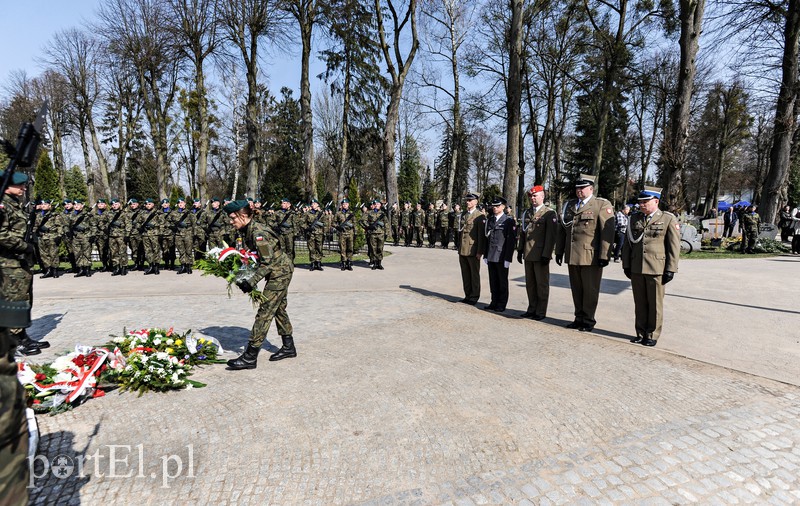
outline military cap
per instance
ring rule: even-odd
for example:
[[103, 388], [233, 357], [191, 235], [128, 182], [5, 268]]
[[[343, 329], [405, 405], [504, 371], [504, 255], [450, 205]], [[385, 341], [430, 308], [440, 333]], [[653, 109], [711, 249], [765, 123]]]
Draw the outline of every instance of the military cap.
[[129, 199], [128, 204], [138, 203], [140, 202], [136, 199], [134, 198], [130, 198], [132, 199]]
[[249, 197], [248, 197], [245, 199], [249, 202], [253, 202], [253, 198]]
[[184, 203], [187, 201], [183, 198], [179, 197], [177, 200], [177, 203]]
[[113, 199], [110, 199], [110, 203], [112, 204], [119, 203], [119, 199], [115, 198], [111, 198]]
[[540, 192], [544, 192], [544, 187], [540, 185], [536, 185], [532, 187], [529, 192], [530, 194], [534, 194]]
[[225, 213], [229, 214], [237, 212], [244, 208], [249, 207], [249, 200], [236, 200], [226, 204], [223, 209]]
[[261, 203], [261, 199], [260, 198], [256, 198], [252, 200], [254, 201], [252, 202], [257, 203]]
[[64, 199], [63, 202], [64, 206], [65, 205], [73, 204], [73, 201], [70, 199]]
[[195, 198], [191, 200], [196, 203], [198, 202], [200, 202], [202, 201], [198, 198]]
[[317, 204], [319, 203], [317, 199], [313, 198], [310, 200], [310, 204], [317, 203]]
[[[17, 185], [24, 184], [28, 182], [28, 177], [26, 174], [19, 172], [14, 172], [12, 179], [9, 184], [13, 185]], [[5, 170], [0, 171], [0, 178], [5, 177]]]
[[169, 203], [169, 199], [165, 198], [160, 201], [161, 204], [168, 203]]
[[212, 197], [210, 200], [212, 201], [210, 202], [220, 202], [220, 199], [216, 197]]
[[507, 200], [502, 197], [498, 197], [500, 196], [494, 198], [490, 204], [490, 206], [496, 206], [505, 205], [507, 204]]
[[575, 183], [575, 188], [582, 188], [590, 186], [594, 186], [596, 182], [596, 176], [589, 175], [581, 173]]
[[345, 198], [341, 200], [342, 205], [344, 203], [348, 203], [350, 202], [349, 199]]
[[287, 198], [283, 198], [282, 197], [281, 202], [285, 202], [290, 203], [292, 202]]
[[84, 204], [84, 203], [83, 199], [75, 199], [74, 201], [73, 199], [73, 204]]
[[154, 199], [150, 198], [146, 198], [145, 201], [145, 203], [154, 203]]
[[102, 198], [101, 198], [97, 200], [97, 204], [103, 203], [103, 204], [107, 203], [106, 199]]
[[478, 195], [474, 193], [467, 193], [464, 198], [465, 201], [474, 200], [478, 200]]
[[662, 189], [661, 188], [645, 186], [643, 190], [639, 193], [638, 198], [639, 201], [645, 201], [650, 200], [655, 198], [660, 200], [661, 194]]
[[42, 199], [40, 202], [43, 204], [52, 204], [52, 200], [50, 199]]

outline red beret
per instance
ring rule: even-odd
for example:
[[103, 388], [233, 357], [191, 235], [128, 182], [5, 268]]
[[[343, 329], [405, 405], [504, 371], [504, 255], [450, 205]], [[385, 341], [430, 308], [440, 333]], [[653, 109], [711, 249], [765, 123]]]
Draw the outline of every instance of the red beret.
[[531, 194], [540, 192], [544, 192], [544, 187], [540, 185], [535, 185], [537, 186], [533, 186], [530, 191]]

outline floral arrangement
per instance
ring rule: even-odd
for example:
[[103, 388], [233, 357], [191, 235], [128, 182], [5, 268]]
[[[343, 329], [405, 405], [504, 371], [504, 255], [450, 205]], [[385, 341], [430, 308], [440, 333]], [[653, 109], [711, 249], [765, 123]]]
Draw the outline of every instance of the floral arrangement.
[[[227, 283], [228, 296], [231, 297], [233, 285], [238, 277], [247, 275], [253, 269], [258, 257], [255, 253], [242, 249], [238, 249], [231, 247], [213, 248], [206, 252], [205, 257], [195, 261], [194, 268], [201, 271], [204, 276], [211, 275], [225, 279]], [[261, 290], [255, 289], [248, 294], [253, 305], [257, 306], [266, 300]]]
[[74, 352], [56, 358], [52, 363], [41, 365], [21, 361], [18, 365], [18, 380], [29, 392], [34, 410], [38, 412], [60, 413], [80, 404], [91, 398], [102, 397], [106, 391], [117, 388], [143, 393], [149, 391], [162, 391], [202, 387], [203, 383], [188, 379], [194, 365], [224, 362], [217, 357], [223, 350], [215, 339], [195, 338], [190, 331], [183, 334], [174, 333], [173, 329], [152, 328], [126, 332], [120, 337], [114, 337], [106, 347], [77, 346]]

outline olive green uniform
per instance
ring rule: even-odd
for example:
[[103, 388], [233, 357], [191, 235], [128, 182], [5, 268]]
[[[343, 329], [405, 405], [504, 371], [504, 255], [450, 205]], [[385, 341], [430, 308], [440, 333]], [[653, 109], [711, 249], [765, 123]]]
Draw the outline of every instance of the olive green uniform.
[[567, 263], [574, 306], [575, 324], [582, 328], [593, 329], [596, 323], [595, 315], [598, 302], [603, 269], [599, 263], [608, 263], [610, 251], [615, 239], [615, 218], [612, 204], [608, 200], [592, 195], [585, 204], [582, 202], [578, 210], [579, 199], [572, 199], [565, 206], [562, 225], [558, 230], [556, 249], [557, 257], [562, 255]]
[[193, 247], [192, 245], [194, 259], [199, 259], [203, 257], [204, 253], [207, 249], [207, 236], [205, 227], [206, 223], [205, 217], [206, 215], [206, 209], [193, 207], [190, 210], [194, 217], [194, 224], [192, 232], [193, 238]]
[[518, 250], [519, 254], [524, 260], [525, 277], [528, 300], [528, 306], [526, 312], [541, 320], [546, 316], [549, 298], [549, 265], [555, 246], [558, 225], [556, 211], [542, 204], [538, 209], [530, 209], [523, 215], [522, 225], [519, 229]]
[[91, 235], [91, 241], [96, 247], [99, 258], [105, 271], [109, 266], [109, 247], [108, 224], [110, 217], [110, 208], [103, 209], [105, 210], [96, 209], [91, 215], [91, 224], [92, 228]]
[[382, 209], [372, 209], [361, 220], [371, 247], [372, 262], [378, 262], [379, 268], [383, 266], [379, 265], [383, 258], [383, 253], [385, 238], [386, 216]]
[[324, 224], [324, 212], [320, 209], [316, 210], [310, 209], [305, 215], [305, 227], [308, 233], [308, 245], [310, 261], [315, 262], [321, 261], [323, 256]]
[[158, 209], [162, 217], [160, 224], [159, 238], [162, 257], [166, 268], [171, 270], [174, 266], [176, 256], [175, 247], [175, 232], [173, 226], [173, 210], [168, 208], [165, 210], [163, 207]]
[[676, 217], [670, 213], [658, 210], [649, 218], [642, 213], [637, 213], [631, 216], [628, 227], [628, 238], [623, 245], [622, 254], [623, 269], [629, 270], [635, 306], [635, 328], [637, 337], [657, 341], [661, 333], [663, 320], [663, 301], [665, 293], [665, 287], [661, 279], [665, 272], [677, 272], [680, 253], [680, 226]]
[[75, 212], [71, 217], [69, 230], [71, 235], [76, 264], [80, 268], [91, 268], [91, 258], [92, 244], [91, 239], [93, 230], [92, 219], [89, 212], [85, 208], [80, 211]]
[[346, 210], [340, 209], [335, 216], [335, 222], [338, 233], [340, 254], [342, 263], [351, 262], [353, 257], [354, 251], [355, 221], [355, 215], [350, 209]]
[[481, 288], [480, 275], [480, 256], [484, 250], [486, 238], [485, 234], [486, 218], [476, 207], [472, 212], [464, 211], [461, 219], [460, 242], [458, 247], [459, 259], [463, 288], [465, 296], [464, 300], [469, 303], [474, 304], [479, 300]]
[[294, 261], [295, 255], [294, 241], [296, 230], [295, 219], [295, 215], [291, 209], [284, 210], [282, 208], [275, 211], [271, 218], [270, 226], [277, 234], [281, 245], [281, 249]]
[[[28, 448], [28, 429], [25, 414], [25, 393], [16, 376], [17, 368], [14, 356], [24, 329], [0, 328], [0, 503], [14, 505], [26, 505], [28, 500], [27, 488], [29, 467], [26, 459]], [[27, 220], [19, 198], [6, 194], [0, 207], [0, 298], [10, 301], [30, 301], [32, 284], [33, 249], [24, 239]]]
[[450, 232], [449, 223], [449, 213], [447, 209], [441, 209], [438, 213], [437, 218], [437, 222], [439, 234], [439, 238], [443, 249], [447, 249], [449, 242], [449, 236]]
[[194, 242], [195, 214], [188, 209], [181, 209], [179, 208], [169, 213], [170, 225], [170, 229], [174, 231], [174, 237], [175, 247], [177, 254], [177, 259], [182, 266], [190, 266], [194, 261], [194, 252], [193, 248]]
[[400, 218], [399, 229], [401, 237], [404, 239], [404, 245], [409, 246], [411, 242], [413, 235], [411, 224], [412, 220], [412, 210], [404, 208], [400, 214]]
[[151, 210], [144, 209], [140, 214], [138, 222], [138, 232], [142, 237], [145, 259], [150, 266], [156, 266], [160, 263], [162, 254], [161, 251], [161, 231], [163, 219], [163, 212], [159, 209], [155, 208]]
[[212, 209], [205, 213], [205, 229], [207, 234], [209, 246], [211, 248], [220, 248], [224, 247], [225, 239], [225, 234], [228, 227], [229, 221], [228, 217], [221, 208], [216, 210]]
[[115, 210], [112, 209], [108, 211], [108, 218], [106, 228], [108, 237], [109, 251], [109, 260], [110, 264], [115, 270], [120, 269], [127, 269], [128, 261], [128, 251], [126, 241], [131, 231], [131, 225], [128, 216], [123, 209]]
[[423, 243], [424, 239], [425, 221], [425, 211], [421, 209], [415, 209], [412, 213], [412, 225], [413, 239], [416, 243], [416, 247], [421, 247]]
[[61, 234], [61, 241], [64, 245], [71, 268], [75, 270], [77, 266], [74, 251], [72, 232], [71, 232], [70, 228], [74, 211], [70, 209], [71, 210], [65, 210], [56, 217], [59, 230]]
[[140, 230], [142, 210], [141, 208], [134, 209], [126, 208], [125, 213], [125, 219], [129, 227], [129, 234], [127, 240], [131, 253], [132, 259], [137, 269], [141, 268], [145, 261], [142, 237]]
[[426, 212], [425, 219], [425, 223], [428, 239], [428, 246], [431, 248], [435, 247], [436, 239], [436, 229], [437, 211], [434, 209], [430, 209]]
[[36, 213], [36, 220], [34, 226], [35, 234], [38, 238], [39, 257], [41, 261], [41, 266], [43, 270], [53, 269], [58, 267], [59, 261], [58, 251], [59, 241], [63, 233], [59, 223], [59, 214], [52, 210], [47, 211], [41, 211]]
[[760, 218], [758, 214], [754, 211], [752, 212], [743, 214], [742, 218], [741, 218], [743, 230], [742, 237], [742, 252], [750, 253], [754, 253], [754, 249], [757, 242], [759, 232]]

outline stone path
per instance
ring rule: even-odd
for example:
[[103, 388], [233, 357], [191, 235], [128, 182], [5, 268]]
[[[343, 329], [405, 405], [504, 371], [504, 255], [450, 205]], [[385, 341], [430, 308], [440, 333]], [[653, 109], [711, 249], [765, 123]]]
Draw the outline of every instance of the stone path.
[[[686, 262], [668, 291], [666, 332], [655, 349], [627, 343], [632, 324], [631, 294], [617, 263], [607, 269], [595, 334], [587, 335], [562, 328], [572, 318], [565, 268], [554, 267], [549, 318], [540, 323], [516, 318], [525, 308], [521, 265], [514, 264], [510, 311], [502, 316], [452, 302], [461, 297], [456, 255], [449, 251], [401, 248], [384, 261], [387, 271], [297, 271], [290, 292], [289, 313], [295, 328], [299, 358], [270, 364], [264, 357], [257, 370], [233, 372], [211, 365], [193, 376], [207, 388], [141, 396], [113, 393], [57, 417], [39, 417], [42, 439], [32, 494], [33, 504], [162, 503], [313, 504], [570, 504], [627, 503], [666, 504], [800, 503], [800, 341], [795, 296], [784, 280], [797, 276], [798, 257]], [[45, 336], [54, 345], [40, 356], [43, 361], [80, 343], [98, 344], [124, 327], [173, 326], [215, 336], [232, 351], [245, 345], [254, 312], [241, 294], [228, 299], [221, 280], [165, 273], [160, 276], [69, 278], [36, 281], [33, 338]], [[279, 342], [272, 328], [268, 340]]]

